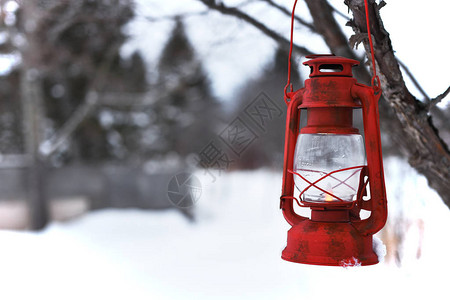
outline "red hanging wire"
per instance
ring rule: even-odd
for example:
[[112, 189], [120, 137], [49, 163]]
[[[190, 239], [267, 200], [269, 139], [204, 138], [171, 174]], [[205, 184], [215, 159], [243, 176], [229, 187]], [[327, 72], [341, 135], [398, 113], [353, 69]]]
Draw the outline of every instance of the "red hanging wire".
[[294, 22], [295, 10], [297, 2], [297, 0], [295, 0], [292, 11], [291, 18], [291, 23], [290, 42], [289, 58], [288, 67], [288, 76], [287, 83], [284, 89], [284, 100], [287, 106], [289, 97], [287, 90], [290, 86], [290, 92], [294, 91], [293, 90], [292, 84], [290, 83], [291, 75], [291, 61], [293, 45], [293, 36]]

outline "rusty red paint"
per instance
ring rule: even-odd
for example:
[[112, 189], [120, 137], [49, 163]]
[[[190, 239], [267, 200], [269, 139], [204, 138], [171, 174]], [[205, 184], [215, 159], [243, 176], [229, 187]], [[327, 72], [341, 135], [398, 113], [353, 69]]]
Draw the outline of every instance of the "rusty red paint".
[[301, 133], [325, 133], [346, 134], [350, 134], [359, 133], [358, 129], [352, 127], [352, 123], [353, 109], [346, 107], [336, 107], [310, 107], [307, 111], [307, 125], [301, 129]]
[[378, 258], [372, 248], [372, 235], [362, 236], [350, 222], [315, 222], [310, 220], [306, 220], [292, 227], [288, 233], [288, 243], [282, 254], [282, 258], [285, 260], [299, 263], [321, 265], [341, 266], [342, 262], [353, 258], [357, 259], [362, 265], [370, 265], [378, 263]]
[[[286, 94], [291, 100], [288, 104], [286, 127], [282, 194], [281, 199], [281, 207], [284, 217], [292, 227], [288, 233], [287, 246], [281, 255], [283, 259], [299, 263], [340, 266], [356, 260], [360, 265], [369, 265], [377, 263], [378, 259], [372, 248], [372, 235], [377, 232], [384, 226], [387, 216], [387, 205], [383, 172], [380, 137], [378, 103], [380, 95], [379, 90], [359, 83], [352, 77], [351, 68], [359, 63], [357, 61], [335, 56], [309, 56], [310, 60], [304, 63], [312, 68], [310, 79], [305, 80], [305, 88]], [[312, 211], [310, 219], [294, 212], [294, 175], [293, 168], [295, 147], [300, 128], [300, 109], [307, 109], [307, 124], [300, 132], [305, 133], [349, 134], [357, 132], [352, 123], [352, 111], [356, 108], [362, 108], [366, 150], [367, 164], [361, 172], [357, 201], [343, 204], [329, 203], [314, 203], [301, 202], [302, 206], [309, 206]], [[358, 217], [361, 209], [371, 210], [370, 218], [362, 220]], [[369, 182], [371, 199], [367, 200], [362, 199]], [[320, 66], [333, 67], [334, 72], [323, 72]], [[369, 181], [363, 181], [367, 175]]]

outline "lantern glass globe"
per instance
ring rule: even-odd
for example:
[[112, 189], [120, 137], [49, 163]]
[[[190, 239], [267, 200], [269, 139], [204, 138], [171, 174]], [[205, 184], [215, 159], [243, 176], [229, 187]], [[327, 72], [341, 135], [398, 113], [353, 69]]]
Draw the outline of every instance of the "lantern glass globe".
[[[361, 170], [363, 165], [365, 165], [365, 154], [363, 138], [360, 134], [299, 134], [296, 145], [294, 161], [294, 179], [297, 189], [301, 192], [305, 190], [302, 196], [302, 201], [319, 203], [341, 201], [332, 196], [334, 195], [346, 202], [352, 202], [358, 190]], [[300, 177], [300, 175], [310, 182], [313, 183], [333, 171], [338, 171], [328, 176], [308, 188], [310, 184]], [[339, 171], [339, 170], [353, 168], [348, 170]]]

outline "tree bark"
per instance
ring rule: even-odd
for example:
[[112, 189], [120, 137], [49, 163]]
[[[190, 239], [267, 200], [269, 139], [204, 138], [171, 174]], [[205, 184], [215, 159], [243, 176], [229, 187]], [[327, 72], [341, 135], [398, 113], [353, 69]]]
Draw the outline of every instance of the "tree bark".
[[[401, 124], [403, 147], [403, 152], [408, 158], [410, 165], [427, 178], [429, 185], [438, 192], [446, 205], [450, 208], [450, 153], [448, 147], [440, 137], [438, 131], [433, 124], [432, 119], [427, 106], [416, 99], [409, 91], [406, 86], [391, 44], [389, 35], [382, 22], [379, 11], [383, 4], [377, 5], [374, 0], [369, 0], [369, 9], [370, 27], [374, 42], [374, 50], [377, 69], [379, 70], [383, 95], [393, 109], [396, 117]], [[345, 0], [346, 4], [353, 13], [353, 19], [349, 22], [357, 35], [367, 35], [367, 31], [364, 0]], [[366, 53], [370, 53], [367, 38], [364, 42]]]

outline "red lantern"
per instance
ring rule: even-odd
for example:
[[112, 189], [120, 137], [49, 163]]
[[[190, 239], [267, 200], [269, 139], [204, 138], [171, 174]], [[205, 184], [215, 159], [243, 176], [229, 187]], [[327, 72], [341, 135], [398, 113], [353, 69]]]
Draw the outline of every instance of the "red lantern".
[[[378, 264], [378, 258], [373, 249], [372, 236], [384, 226], [387, 216], [387, 206], [383, 170], [380, 136], [378, 103], [381, 93], [379, 87], [370, 87], [359, 83], [352, 77], [352, 67], [358, 65], [358, 61], [332, 55], [312, 55], [304, 64], [311, 68], [310, 78], [305, 81], [305, 87], [294, 92], [286, 93], [289, 98], [286, 127], [283, 179], [281, 206], [285, 219], [292, 227], [288, 233], [287, 245], [282, 254], [283, 259], [299, 263], [323, 265], [344, 265], [349, 262], [355, 262], [362, 265]], [[364, 128], [364, 140], [352, 124], [353, 109], [362, 108]], [[301, 206], [310, 208], [311, 213], [310, 218], [294, 212], [294, 200]], [[307, 112], [307, 125], [300, 129], [300, 112], [303, 108]], [[361, 220], [360, 210], [370, 211], [370, 217]], [[295, 185], [299, 191], [298, 197], [294, 195]], [[367, 188], [370, 192], [369, 200], [365, 197]]]

